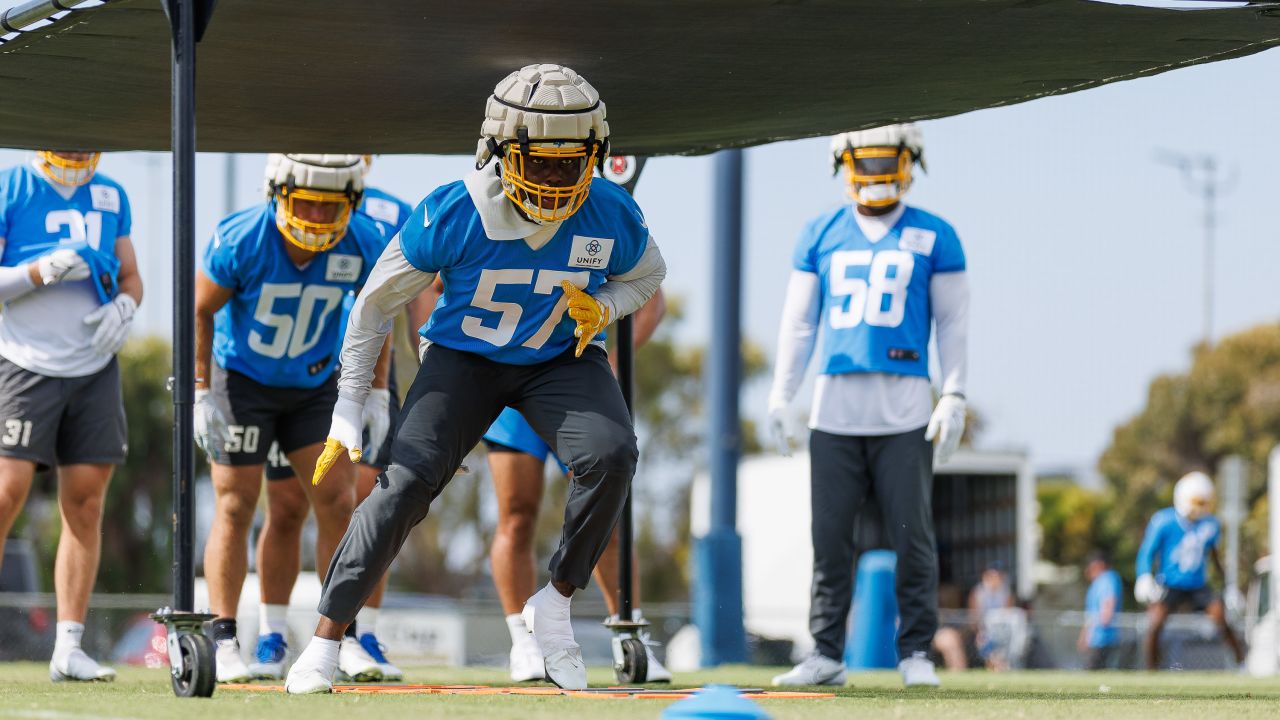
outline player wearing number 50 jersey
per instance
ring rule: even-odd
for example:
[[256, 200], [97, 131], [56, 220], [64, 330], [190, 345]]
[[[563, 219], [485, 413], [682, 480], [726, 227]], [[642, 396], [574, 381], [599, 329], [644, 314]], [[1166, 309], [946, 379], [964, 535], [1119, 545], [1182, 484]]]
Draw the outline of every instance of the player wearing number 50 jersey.
[[80, 639], [99, 560], [102, 504], [114, 466], [126, 459], [127, 433], [116, 354], [124, 343], [142, 291], [130, 236], [132, 212], [123, 187], [96, 171], [100, 152], [40, 151], [31, 164], [0, 172], [0, 383], [0, 549], [29, 492], [35, 471], [57, 467], [58, 497], [63, 522], [56, 567], [57, 633], [49, 673], [53, 680], [111, 680], [115, 672], [99, 665], [80, 650]]
[[573, 473], [561, 543], [550, 564], [551, 582], [527, 601], [523, 614], [543, 654], [547, 676], [562, 687], [585, 688], [587, 676], [569, 618], [572, 592], [585, 587], [620, 515], [636, 463], [637, 447], [630, 416], [601, 344], [607, 322], [638, 310], [659, 287], [666, 268], [636, 205], [622, 188], [592, 176], [593, 167], [608, 155], [609, 126], [597, 91], [573, 70], [550, 64], [528, 66], [502, 80], [488, 99], [474, 174], [436, 190], [421, 203], [383, 254], [354, 306], [343, 347], [340, 394], [316, 480], [322, 480], [324, 460], [360, 449], [359, 426], [375, 356], [391, 326], [390, 318], [441, 275], [445, 290], [422, 333], [429, 344], [405, 401], [388, 469], [355, 514], [325, 580], [316, 635], [291, 669], [285, 687], [293, 694], [331, 690], [339, 639], [413, 528], [504, 407], [517, 409]]
[[[218, 681], [243, 681], [250, 677], [236, 641], [235, 615], [246, 571], [247, 537], [259, 495], [264, 462], [274, 441], [293, 467], [310, 474], [322, 449], [327, 421], [337, 397], [335, 370], [344, 300], [364, 283], [384, 243], [376, 226], [354, 212], [363, 191], [362, 161], [358, 155], [271, 154], [266, 167], [269, 201], [223, 219], [205, 251], [196, 291], [196, 440], [209, 456], [217, 506], [203, 561], [209, 586]], [[336, 470], [333, 485], [307, 490], [317, 518], [317, 566], [322, 574], [354, 508], [354, 468], [345, 462]], [[344, 649], [354, 676], [380, 677], [378, 666], [352, 637]], [[373, 382], [386, 388], [383, 374]]]
[[[807, 226], [797, 245], [784, 308], [769, 408], [771, 424], [785, 453], [791, 445], [785, 415], [820, 337], [819, 370], [810, 421], [813, 564], [811, 626], [817, 651], [793, 670], [774, 679], [777, 685], [843, 684], [845, 676], [842, 659], [852, 591], [854, 521], [869, 494], [876, 498], [890, 544], [897, 553], [897, 597], [901, 621], [898, 637], [899, 669], [907, 686], [939, 684], [927, 653], [937, 626], [937, 565], [931, 509], [933, 451], [929, 441], [937, 438], [936, 460], [944, 463], [959, 443], [964, 423], [964, 391], [968, 294], [963, 250], [951, 226], [936, 216], [900, 202], [911, 182], [911, 169], [923, 158], [922, 136], [912, 124], [837, 135], [831, 146], [835, 169], [844, 170], [854, 202], [817, 218]], [[931, 330], [936, 324], [942, 396], [933, 408], [928, 352]]]

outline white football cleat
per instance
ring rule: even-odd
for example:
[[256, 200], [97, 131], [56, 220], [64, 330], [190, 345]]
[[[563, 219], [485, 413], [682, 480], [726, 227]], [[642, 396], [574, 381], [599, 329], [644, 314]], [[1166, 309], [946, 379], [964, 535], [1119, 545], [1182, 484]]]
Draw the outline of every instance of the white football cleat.
[[237, 640], [233, 638], [215, 641], [215, 654], [216, 678], [218, 683], [244, 683], [252, 680], [253, 676], [240, 654], [240, 648]]
[[365, 649], [356, 638], [344, 637], [341, 642], [338, 657], [339, 678], [354, 682], [373, 682], [380, 681], [384, 678], [381, 666]]
[[547, 598], [544, 593], [558, 592], [549, 587], [545, 587], [527, 601], [522, 612], [522, 617], [542, 655], [546, 679], [563, 689], [577, 690], [587, 688], [587, 674], [580, 647], [574, 638], [567, 601], [562, 604], [558, 598]]
[[671, 682], [672, 676], [670, 672], [656, 657], [653, 651], [653, 646], [657, 644], [651, 641], [648, 631], [641, 631], [637, 635], [644, 645], [646, 649], [647, 663], [646, 682], [653, 683], [664, 683]]
[[537, 681], [545, 679], [546, 674], [543, 655], [536, 642], [530, 634], [513, 645], [510, 652], [510, 676], [512, 681], [517, 682]]
[[114, 681], [116, 677], [115, 671], [111, 668], [100, 665], [86, 654], [82, 649], [77, 647], [65, 653], [56, 655], [51, 659], [49, 666], [49, 673], [51, 681], [55, 682], [74, 681]]
[[898, 668], [903, 678], [904, 687], [940, 687], [940, 681], [936, 673], [934, 663], [928, 659], [926, 651], [916, 651], [910, 656], [899, 662]]
[[380, 643], [373, 632], [360, 634], [359, 639], [360, 644], [374, 661], [378, 663], [382, 673], [382, 681], [402, 681], [404, 676], [403, 671], [389, 661], [385, 655], [385, 646]]
[[772, 679], [772, 686], [798, 686], [831, 685], [843, 686], [846, 682], [846, 670], [843, 663], [826, 657], [816, 652], [790, 670]]
[[287, 645], [281, 633], [271, 633], [259, 636], [255, 653], [255, 661], [248, 666], [251, 674], [257, 679], [282, 680], [285, 676], [285, 663], [287, 656]]

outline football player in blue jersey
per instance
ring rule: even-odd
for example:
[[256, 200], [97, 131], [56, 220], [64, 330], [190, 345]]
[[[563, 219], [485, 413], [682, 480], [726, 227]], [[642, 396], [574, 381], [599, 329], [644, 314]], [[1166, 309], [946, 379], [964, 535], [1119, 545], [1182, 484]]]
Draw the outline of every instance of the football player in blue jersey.
[[1207, 614], [1217, 625], [1238, 663], [1244, 661], [1243, 649], [1227, 621], [1223, 599], [1210, 588], [1206, 572], [1207, 560], [1211, 559], [1220, 577], [1225, 577], [1217, 546], [1221, 533], [1220, 523], [1213, 514], [1214, 488], [1211, 479], [1202, 472], [1190, 472], [1177, 482], [1174, 489], [1174, 506], [1157, 511], [1149, 522], [1136, 559], [1135, 599], [1148, 605], [1148, 630], [1144, 645], [1148, 670], [1158, 669], [1160, 660], [1159, 636], [1170, 613], [1184, 609]]
[[[239, 652], [235, 616], [246, 571], [247, 539], [261, 487], [264, 461], [273, 442], [299, 472], [312, 471], [322, 450], [328, 418], [337, 399], [337, 349], [344, 298], [363, 285], [384, 244], [374, 224], [354, 212], [363, 188], [362, 160], [356, 155], [271, 154], [266, 169], [269, 200], [223, 219], [205, 251], [196, 289], [196, 373], [195, 422], [196, 442], [209, 454], [216, 506], [203, 562], [209, 589], [218, 681], [235, 683], [252, 677]], [[354, 467], [344, 462], [337, 467], [332, 485], [307, 489], [318, 520], [317, 567], [324, 569], [350, 519], [354, 503]], [[343, 672], [359, 679], [380, 678], [379, 666], [352, 637], [343, 642]], [[385, 361], [373, 384], [386, 388]], [[356, 418], [360, 427], [379, 418]]]
[[391, 328], [391, 317], [442, 275], [445, 291], [421, 333], [429, 344], [404, 404], [388, 470], [355, 514], [326, 576], [316, 634], [288, 673], [286, 688], [291, 694], [331, 691], [340, 638], [414, 527], [504, 407], [516, 408], [573, 472], [560, 547], [550, 561], [551, 582], [527, 600], [523, 614], [543, 654], [547, 678], [564, 688], [585, 688], [586, 672], [570, 622], [570, 599], [575, 590], [584, 588], [617, 523], [635, 467], [638, 452], [630, 416], [604, 351], [602, 331], [612, 320], [635, 312], [658, 290], [666, 267], [636, 204], [623, 188], [593, 176], [593, 167], [608, 155], [609, 128], [597, 90], [570, 68], [548, 64], [527, 66], [501, 80], [487, 101], [475, 172], [433, 191], [418, 207], [383, 254], [354, 306], [343, 347], [339, 398], [315, 481], [323, 479], [326, 461], [343, 454], [360, 455], [360, 425], [375, 358]]
[[114, 466], [124, 461], [127, 450], [127, 430], [116, 354], [124, 343], [143, 290], [131, 239], [131, 208], [123, 187], [96, 170], [101, 153], [43, 150], [29, 164], [0, 172], [0, 395], [0, 559], [5, 539], [24, 504], [36, 471], [56, 468], [62, 528], [54, 573], [57, 617], [55, 646], [49, 668], [52, 681], [114, 680], [115, 672], [89, 658], [79, 645], [99, 562], [103, 503]]
[[[536, 574], [534, 551], [535, 532], [542, 501], [546, 462], [552, 459], [567, 478], [569, 470], [517, 410], [505, 408], [483, 436], [497, 503], [498, 516], [490, 551], [491, 570], [512, 643], [509, 658], [510, 678], [517, 682], [543, 679], [545, 671], [542, 652], [530, 634], [521, 613], [525, 600], [533, 594]], [[620, 614], [618, 537], [617, 529], [598, 562], [593, 574], [611, 616]], [[635, 313], [634, 342], [636, 349], [645, 344], [656, 330], [665, 312], [665, 300], [661, 288]], [[411, 325], [418, 327], [426, 323], [431, 308], [445, 291], [438, 276], [431, 288], [421, 296], [431, 301], [426, 309], [410, 309]], [[672, 677], [648, 646], [648, 634], [641, 632], [648, 656], [647, 682], [668, 682]], [[616, 375], [616, 356], [611, 354], [608, 360]], [[639, 600], [638, 583], [633, 583], [634, 600]], [[633, 611], [633, 620], [643, 619], [638, 608]]]
[[[273, 443], [267, 459], [267, 514], [257, 542], [257, 564], [260, 586], [259, 633], [254, 662], [248, 668], [255, 677], [263, 679], [283, 679], [287, 654], [287, 619], [289, 600], [301, 566], [300, 549], [301, 535], [310, 507], [306, 494], [287, 459]], [[388, 341], [390, 364], [386, 372], [389, 387], [372, 389], [367, 403], [371, 413], [364, 439], [363, 455], [357, 466], [356, 502], [360, 502], [371, 492], [378, 474], [387, 467], [399, 404], [393, 348]], [[381, 681], [402, 680], [403, 672], [386, 658], [383, 646], [376, 635], [377, 617], [387, 582], [386, 574], [359, 612], [357, 620], [348, 630], [381, 668]], [[399, 230], [412, 211], [412, 207], [387, 192], [366, 184], [355, 212], [366, 217], [377, 227], [384, 246]], [[344, 327], [355, 295], [347, 295], [338, 327]], [[366, 183], [373, 155], [362, 155]]]
[[[769, 400], [770, 426], [784, 453], [792, 445], [786, 411], [799, 387], [821, 331], [822, 345], [810, 422], [811, 497], [814, 562], [810, 627], [816, 646], [814, 653], [792, 670], [773, 679], [775, 685], [843, 684], [846, 625], [852, 594], [855, 519], [870, 493], [878, 504], [897, 562], [896, 591], [901, 623], [898, 635], [899, 669], [907, 686], [937, 686], [938, 679], [927, 653], [937, 627], [937, 563], [931, 504], [933, 462], [944, 463], [957, 447], [963, 430], [968, 296], [965, 257], [955, 230], [940, 217], [901, 202], [912, 181], [913, 166], [923, 163], [922, 137], [915, 125], [905, 124], [837, 135], [830, 144], [835, 171], [843, 171], [853, 202], [819, 216], [806, 226], [797, 245], [783, 309], [774, 378]], [[935, 324], [942, 395], [934, 408], [928, 353], [931, 331]]]

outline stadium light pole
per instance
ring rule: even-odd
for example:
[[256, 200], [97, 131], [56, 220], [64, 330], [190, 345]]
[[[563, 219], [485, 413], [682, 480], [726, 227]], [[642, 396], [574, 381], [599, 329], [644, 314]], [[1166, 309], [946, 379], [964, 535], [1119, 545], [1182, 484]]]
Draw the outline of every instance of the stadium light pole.
[[711, 485], [710, 522], [708, 533], [695, 545], [695, 576], [694, 623], [699, 629], [703, 667], [746, 661], [746, 644], [743, 620], [742, 541], [736, 530], [737, 466], [742, 445], [739, 412], [739, 395], [741, 372], [741, 290], [742, 254], [743, 154], [740, 148], [718, 152], [714, 161], [714, 230], [712, 272], [712, 320], [711, 341], [704, 370], [710, 411], [708, 431], [708, 448]]
[[1181, 172], [1189, 190], [1200, 196], [1203, 202], [1202, 313], [1202, 342], [1207, 348], [1213, 344], [1213, 313], [1215, 272], [1214, 265], [1217, 216], [1216, 209], [1217, 199], [1229, 189], [1234, 180], [1234, 176], [1225, 183], [1219, 176], [1219, 166], [1215, 157], [1207, 154], [1191, 155], [1169, 150], [1157, 150], [1156, 161], [1175, 168]]

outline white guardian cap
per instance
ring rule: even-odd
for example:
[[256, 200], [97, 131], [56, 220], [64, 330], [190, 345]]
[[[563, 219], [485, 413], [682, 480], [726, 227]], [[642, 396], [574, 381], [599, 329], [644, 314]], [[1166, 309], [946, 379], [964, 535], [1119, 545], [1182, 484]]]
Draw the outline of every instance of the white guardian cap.
[[337, 244], [346, 233], [352, 210], [359, 205], [364, 186], [365, 161], [361, 155], [339, 154], [290, 154], [272, 153], [268, 157], [265, 173], [268, 195], [276, 199], [276, 221], [278, 229], [293, 244], [308, 251], [322, 252]]
[[527, 65], [500, 81], [488, 100], [476, 157], [476, 169], [484, 168], [494, 156], [500, 159], [500, 173], [504, 194], [520, 207], [532, 221], [543, 223], [563, 221], [578, 210], [588, 195], [594, 166], [608, 156], [609, 128], [604, 104], [593, 86], [570, 68], [554, 64]]
[[1215, 496], [1215, 491], [1212, 481], [1205, 473], [1196, 471], [1186, 474], [1175, 484], [1174, 493], [1174, 507], [1178, 514], [1190, 520], [1197, 520], [1213, 511]]
[[830, 150], [833, 163], [833, 172], [839, 172], [843, 167], [850, 194], [856, 203], [868, 207], [885, 207], [898, 203], [912, 183], [912, 168], [917, 162], [924, 168], [922, 133], [914, 124], [906, 123], [865, 130], [842, 133], [832, 138]]

